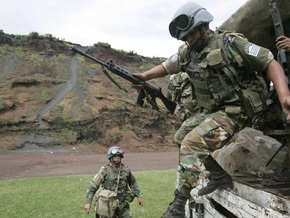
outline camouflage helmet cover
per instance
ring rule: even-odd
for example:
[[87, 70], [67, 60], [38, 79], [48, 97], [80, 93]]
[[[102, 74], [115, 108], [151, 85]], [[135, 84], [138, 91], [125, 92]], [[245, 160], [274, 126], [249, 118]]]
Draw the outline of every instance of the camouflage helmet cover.
[[111, 160], [110, 159], [114, 156], [112, 155], [118, 154], [122, 157], [120, 158], [124, 158], [124, 154], [123, 150], [119, 147], [117, 146], [113, 146], [115, 147], [111, 147], [108, 151], [107, 155], [107, 159]]
[[179, 8], [175, 13], [169, 25], [169, 31], [172, 37], [185, 41], [185, 36], [189, 33], [195, 28], [204, 23], [209, 23], [213, 20], [213, 16], [204, 8], [198, 4], [192, 2], [188, 2]]

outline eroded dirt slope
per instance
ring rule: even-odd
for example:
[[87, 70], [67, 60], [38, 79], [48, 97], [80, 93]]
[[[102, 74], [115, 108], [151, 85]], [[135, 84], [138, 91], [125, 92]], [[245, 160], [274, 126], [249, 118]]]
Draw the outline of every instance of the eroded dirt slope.
[[[36, 146], [40, 148], [45, 148], [61, 146], [67, 148], [76, 147], [79, 151], [101, 153], [111, 146], [117, 144], [132, 152], [164, 151], [171, 150], [176, 148], [173, 142], [173, 135], [180, 123], [176, 117], [167, 113], [161, 113], [149, 107], [140, 107], [135, 104], [137, 91], [131, 88], [131, 84], [118, 76], [112, 75], [118, 84], [125, 88], [128, 92], [119, 89], [105, 76], [100, 66], [85, 58], [75, 54], [69, 49], [69, 45], [74, 45], [91, 55], [103, 61], [113, 59], [114, 63], [131, 72], [142, 72], [161, 62], [163, 58], [150, 58], [141, 56], [132, 52], [116, 51], [106, 44], [99, 44], [89, 47], [85, 47], [72, 43], [63, 41], [51, 36], [40, 36], [34, 33], [27, 36], [17, 36], [0, 33], [0, 58], [1, 62], [0, 71], [0, 134], [1, 138], [0, 147], [1, 153], [22, 149], [28, 146]], [[167, 79], [149, 81], [153, 86], [162, 88], [164, 95], [166, 95]]]

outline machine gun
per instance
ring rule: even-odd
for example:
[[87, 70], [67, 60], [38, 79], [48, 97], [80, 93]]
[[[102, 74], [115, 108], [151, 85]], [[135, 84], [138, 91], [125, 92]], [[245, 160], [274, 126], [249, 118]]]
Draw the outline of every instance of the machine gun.
[[97, 63], [101, 65], [103, 69], [103, 71], [108, 77], [111, 81], [121, 89], [127, 92], [126, 90], [122, 88], [117, 84], [106, 70], [106, 69], [119, 76], [129, 81], [133, 84], [139, 86], [140, 86], [140, 88], [136, 104], [143, 107], [145, 101], [146, 101], [151, 104], [153, 108], [159, 111], [160, 111], [160, 109], [157, 104], [156, 102], [156, 98], [158, 98], [162, 101], [165, 106], [169, 111], [172, 115], [174, 112], [176, 107], [176, 103], [170, 100], [164, 96], [161, 90], [161, 88], [157, 88], [136, 77], [131, 73], [114, 64], [113, 60], [109, 60], [105, 63], [101, 62], [103, 61], [98, 60], [84, 52], [78, 49], [73, 46], [68, 47], [73, 51], [83, 56], [88, 58]]
[[[286, 35], [284, 33], [284, 31], [281, 17], [280, 12], [276, 5], [276, 1], [274, 0], [269, 0], [270, 13], [273, 21], [275, 33], [275, 37], [277, 38], [280, 36]], [[285, 74], [288, 78], [288, 84], [290, 84], [290, 74], [289, 70], [290, 64], [290, 56], [288, 52], [283, 49], [279, 49], [277, 55], [277, 59], [282, 66], [284, 70]]]

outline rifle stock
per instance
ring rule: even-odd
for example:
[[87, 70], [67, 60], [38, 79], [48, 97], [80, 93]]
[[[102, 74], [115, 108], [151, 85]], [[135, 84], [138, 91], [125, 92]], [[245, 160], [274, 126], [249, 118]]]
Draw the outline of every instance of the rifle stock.
[[144, 81], [137, 77], [136, 77], [131, 73], [114, 64], [113, 60], [109, 60], [105, 63], [101, 61], [94, 58], [83, 51], [74, 47], [75, 46], [70, 46], [69, 48], [73, 51], [83, 56], [88, 58], [93, 61], [99, 64], [113, 73], [119, 76], [135, 85], [139, 85], [142, 87], [139, 91], [138, 97], [137, 100], [137, 105], [142, 106], [144, 105], [145, 98], [147, 98], [148, 102], [152, 105], [154, 109], [160, 110], [156, 102], [156, 98], [158, 98], [162, 101], [165, 106], [169, 111], [172, 115], [174, 112], [176, 107], [176, 103], [166, 98], [163, 94], [161, 90], [161, 88], [157, 88]]

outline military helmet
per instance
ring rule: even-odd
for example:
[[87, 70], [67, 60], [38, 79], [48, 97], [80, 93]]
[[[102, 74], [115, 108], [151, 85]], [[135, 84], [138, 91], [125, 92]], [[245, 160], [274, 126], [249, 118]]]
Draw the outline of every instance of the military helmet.
[[198, 4], [192, 2], [188, 2], [179, 8], [175, 13], [169, 25], [169, 31], [172, 37], [185, 41], [185, 36], [189, 33], [195, 28], [200, 25], [204, 23], [209, 23], [213, 20], [213, 16], [204, 8]]
[[120, 158], [124, 158], [124, 154], [123, 150], [119, 147], [117, 146], [113, 146], [115, 147], [111, 147], [108, 151], [107, 155], [107, 159], [108, 159], [110, 160], [113, 156], [114, 155], [118, 154], [122, 157]]

